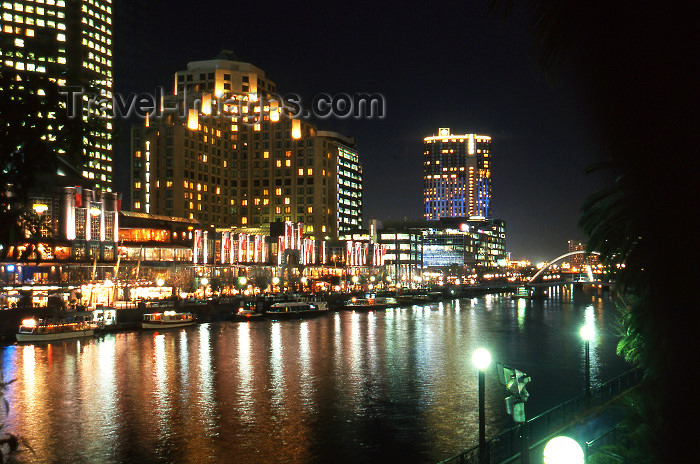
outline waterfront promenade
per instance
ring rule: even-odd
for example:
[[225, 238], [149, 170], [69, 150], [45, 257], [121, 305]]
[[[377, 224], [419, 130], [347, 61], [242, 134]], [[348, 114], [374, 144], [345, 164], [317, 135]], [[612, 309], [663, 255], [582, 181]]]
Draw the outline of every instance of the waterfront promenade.
[[[602, 452], [599, 447], [609, 442], [609, 437], [624, 414], [624, 407], [621, 400], [624, 395], [640, 384], [643, 375], [641, 369], [635, 369], [609, 380], [593, 390], [591, 397], [583, 395], [566, 401], [535, 417], [528, 420], [526, 425], [516, 426], [486, 441], [486, 462], [479, 462], [480, 450], [478, 445], [441, 462], [438, 464], [519, 464], [523, 462], [522, 451], [526, 446], [529, 450], [529, 463], [538, 464], [542, 462], [544, 448], [549, 440], [557, 436], [566, 436], [577, 441], [584, 451], [587, 459], [597, 452]], [[527, 440], [523, 441], [523, 434], [527, 435]]]

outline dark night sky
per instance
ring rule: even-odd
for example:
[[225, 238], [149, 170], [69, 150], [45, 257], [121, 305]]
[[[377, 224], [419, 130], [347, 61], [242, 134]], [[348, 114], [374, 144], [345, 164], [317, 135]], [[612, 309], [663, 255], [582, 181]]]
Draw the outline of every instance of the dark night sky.
[[[152, 92], [158, 84], [171, 91], [174, 71], [185, 69], [187, 62], [214, 58], [221, 49], [232, 49], [240, 58], [261, 68], [277, 84], [279, 93], [296, 92], [307, 102], [318, 93], [376, 92], [385, 95], [387, 114], [385, 120], [330, 119], [318, 122], [320, 129], [335, 130], [355, 137], [364, 169], [365, 219], [416, 219], [422, 217], [422, 139], [444, 126], [457, 133], [476, 132], [493, 136], [493, 216], [507, 221], [507, 248], [515, 259], [526, 258], [536, 261], [551, 259], [566, 251], [567, 239], [584, 239], [577, 226], [579, 211], [585, 197], [597, 189], [596, 179], [586, 176], [583, 169], [597, 160], [595, 141], [591, 138], [586, 118], [579, 109], [583, 97], [565, 72], [553, 84], [542, 75], [533, 61], [525, 21], [515, 14], [505, 23], [499, 14], [487, 14], [489, 2], [449, 2], [427, 9], [425, 3], [378, 3], [365, 6], [299, 3], [269, 4], [202, 1], [195, 2], [167, 1], [139, 2], [130, 0], [115, 3], [115, 87], [117, 92]], [[116, 166], [117, 190], [128, 192], [128, 126], [124, 127], [117, 147]]]

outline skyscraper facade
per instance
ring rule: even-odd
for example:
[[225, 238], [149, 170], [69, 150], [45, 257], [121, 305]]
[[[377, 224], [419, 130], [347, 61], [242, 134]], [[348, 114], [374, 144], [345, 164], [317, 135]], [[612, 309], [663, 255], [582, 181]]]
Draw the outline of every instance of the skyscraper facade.
[[489, 136], [473, 134], [452, 135], [449, 128], [440, 128], [437, 135], [424, 138], [424, 217], [428, 220], [436, 220], [447, 217], [490, 218], [491, 184], [490, 157], [491, 140]]
[[[82, 111], [78, 111], [76, 116], [86, 122], [90, 116], [94, 116], [87, 104], [90, 94], [104, 100], [100, 108], [109, 113], [112, 106], [112, 17], [111, 0], [15, 0], [2, 2], [2, 12], [0, 26], [0, 67], [4, 73], [16, 73], [15, 80], [20, 81], [28, 73], [40, 75], [56, 85], [85, 89], [85, 94], [79, 93], [74, 97], [82, 102]], [[112, 124], [107, 120], [84, 127], [79, 131], [69, 135], [70, 144], [62, 150], [62, 155], [100, 190], [111, 191], [113, 183], [112, 138]], [[64, 102], [57, 102], [56, 111], [68, 111]], [[50, 118], [55, 115], [43, 115]], [[56, 132], [62, 128], [55, 127]], [[38, 92], [42, 89], [31, 89]]]
[[317, 238], [336, 237], [339, 229], [360, 227], [362, 172], [353, 139], [334, 133], [319, 131], [307, 121], [290, 117], [290, 112], [275, 94], [276, 86], [259, 68], [238, 60], [230, 51], [224, 51], [215, 59], [188, 63], [187, 69], [175, 73], [175, 93], [164, 99], [163, 107], [175, 109], [132, 128], [131, 191], [132, 207], [135, 211], [194, 219], [216, 228], [259, 229], [266, 234], [270, 223], [291, 221], [304, 224], [304, 232]]
[[354, 230], [362, 228], [362, 213], [363, 209], [362, 198], [362, 167], [359, 161], [359, 157], [355, 147], [355, 142], [353, 138], [346, 137], [336, 132], [319, 131], [317, 136], [325, 138], [335, 154], [337, 150], [337, 159], [334, 183], [336, 194], [337, 209], [336, 220], [338, 235]]

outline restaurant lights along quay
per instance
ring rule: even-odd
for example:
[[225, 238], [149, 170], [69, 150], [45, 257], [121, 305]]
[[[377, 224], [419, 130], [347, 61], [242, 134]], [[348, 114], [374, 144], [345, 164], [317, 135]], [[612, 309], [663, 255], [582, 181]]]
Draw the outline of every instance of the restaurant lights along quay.
[[[11, 407], [6, 427], [26, 438], [38, 456], [22, 455], [31, 462], [367, 462], [390, 458], [413, 462], [437, 462], [477, 443], [477, 397], [476, 372], [470, 360], [474, 348], [488, 346], [494, 360], [525, 370], [531, 377], [526, 415], [533, 416], [584, 392], [585, 351], [577, 332], [583, 324], [594, 324], [597, 336], [590, 346], [591, 380], [595, 386], [627, 369], [615, 353], [616, 337], [612, 334], [613, 302], [588, 295], [555, 293], [543, 301], [512, 300], [506, 295], [491, 295], [365, 312], [341, 311], [312, 319], [250, 322], [213, 322], [164, 332], [134, 331], [106, 334], [89, 339], [1, 347], [5, 379], [16, 378], [6, 395]], [[486, 433], [490, 438], [512, 425], [494, 367], [486, 373]]]

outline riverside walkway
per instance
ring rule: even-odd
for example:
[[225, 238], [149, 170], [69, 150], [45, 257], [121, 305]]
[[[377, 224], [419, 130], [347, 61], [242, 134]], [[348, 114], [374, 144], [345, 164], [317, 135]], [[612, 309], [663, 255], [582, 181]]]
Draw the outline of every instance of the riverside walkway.
[[[599, 447], [606, 443], [609, 433], [621, 419], [624, 410], [616, 400], [640, 383], [643, 375], [639, 368], [627, 372], [603, 384], [591, 392], [591, 397], [581, 396], [561, 404], [529, 420], [523, 425], [514, 427], [486, 441], [486, 461], [479, 463], [479, 444], [457, 455], [442, 461], [438, 464], [513, 464], [520, 463], [541, 464], [543, 460], [543, 449], [547, 442], [555, 436], [563, 435], [572, 438], [578, 442], [588, 457], [597, 452]], [[527, 445], [529, 460], [522, 460], [522, 450]], [[528, 438], [524, 446], [522, 436], [524, 431]]]

